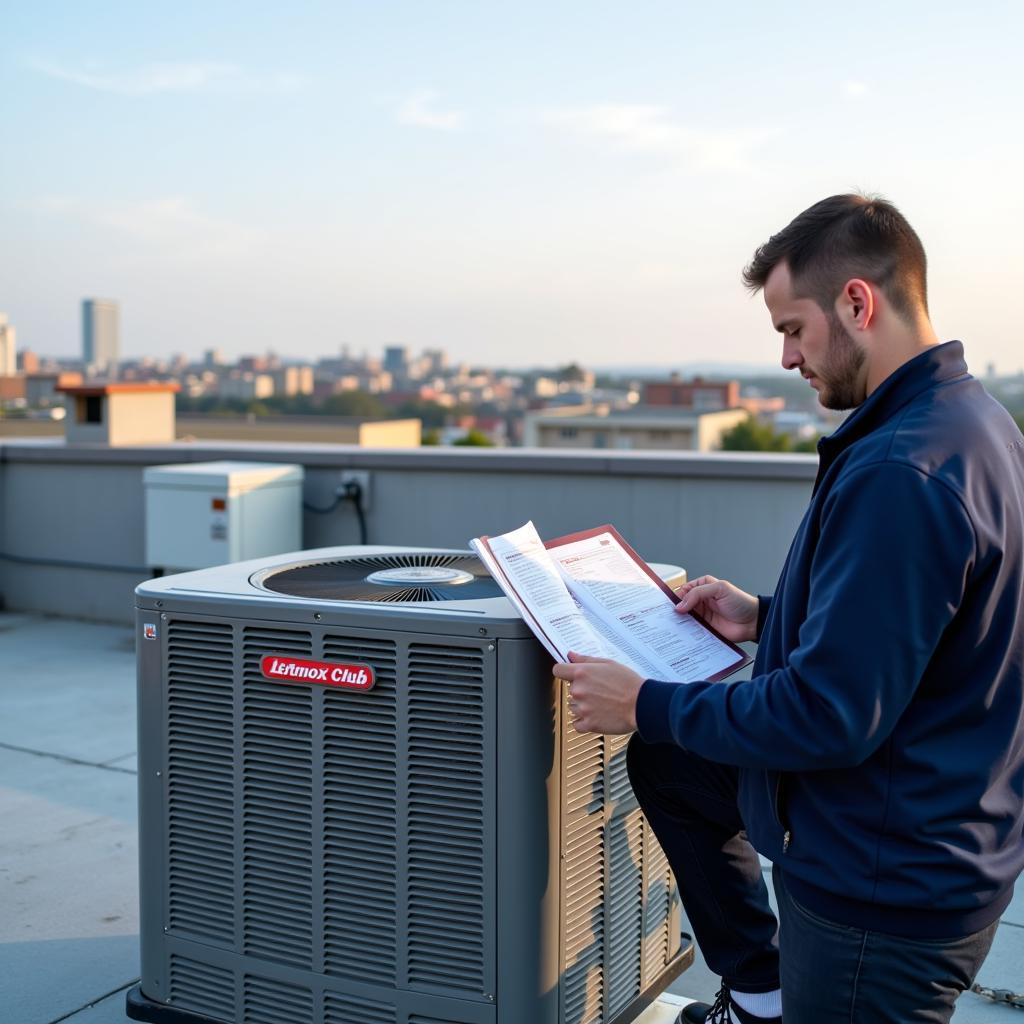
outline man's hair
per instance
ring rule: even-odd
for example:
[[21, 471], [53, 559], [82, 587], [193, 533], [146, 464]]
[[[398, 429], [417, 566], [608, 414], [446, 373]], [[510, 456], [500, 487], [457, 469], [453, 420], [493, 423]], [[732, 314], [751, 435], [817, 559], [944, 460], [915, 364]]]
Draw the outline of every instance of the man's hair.
[[848, 280], [859, 277], [879, 286], [900, 318], [910, 321], [919, 309], [927, 313], [926, 256], [918, 235], [894, 205], [880, 197], [853, 194], [831, 196], [814, 204], [757, 249], [751, 262], [743, 271], [743, 282], [753, 293], [763, 288], [772, 270], [783, 261], [789, 266], [795, 296], [812, 298], [827, 314], [832, 312], [836, 298]]

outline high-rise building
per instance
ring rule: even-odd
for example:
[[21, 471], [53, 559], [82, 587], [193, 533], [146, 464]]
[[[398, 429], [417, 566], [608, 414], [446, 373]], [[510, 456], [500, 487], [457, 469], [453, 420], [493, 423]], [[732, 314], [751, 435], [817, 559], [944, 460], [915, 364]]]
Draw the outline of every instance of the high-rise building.
[[82, 303], [82, 333], [83, 361], [87, 367], [94, 367], [99, 373], [112, 373], [116, 371], [120, 356], [119, 306], [115, 301], [99, 299], [84, 299]]
[[0, 313], [0, 376], [13, 376], [16, 372], [16, 355], [15, 346], [16, 336], [14, 327], [10, 325], [6, 314]]
[[408, 374], [408, 364], [409, 360], [407, 347], [402, 346], [385, 347], [384, 354], [383, 369], [395, 377], [405, 379]]

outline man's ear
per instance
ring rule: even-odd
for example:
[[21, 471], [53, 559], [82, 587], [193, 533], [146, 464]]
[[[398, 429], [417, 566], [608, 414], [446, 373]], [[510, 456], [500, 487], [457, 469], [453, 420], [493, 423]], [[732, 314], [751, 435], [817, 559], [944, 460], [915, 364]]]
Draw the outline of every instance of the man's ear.
[[875, 293], [871, 285], [863, 279], [850, 279], [845, 285], [837, 301], [837, 312], [847, 329], [863, 331], [872, 326], [876, 311]]

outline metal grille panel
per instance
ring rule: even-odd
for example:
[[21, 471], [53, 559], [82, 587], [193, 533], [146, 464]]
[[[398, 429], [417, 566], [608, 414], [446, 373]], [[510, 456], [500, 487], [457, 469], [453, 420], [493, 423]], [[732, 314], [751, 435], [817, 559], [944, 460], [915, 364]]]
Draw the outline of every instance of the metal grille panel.
[[173, 931], [223, 943], [234, 942], [233, 907], [234, 732], [233, 728], [232, 627], [184, 620], [169, 623], [167, 648], [168, 896], [168, 927]]
[[191, 1011], [216, 1019], [231, 1021], [235, 1018], [235, 984], [233, 972], [181, 956], [172, 955], [170, 959], [169, 1003], [175, 1009]]
[[242, 725], [243, 798], [243, 885], [244, 943], [246, 952], [302, 967], [311, 967], [313, 895], [312, 852], [312, 763], [313, 691], [309, 686], [265, 681], [259, 669], [262, 656], [277, 653], [309, 658], [313, 652], [309, 632], [257, 629], [244, 630], [243, 720]]
[[606, 886], [604, 802], [605, 798], [604, 739], [600, 735], [578, 733], [573, 726], [568, 704], [568, 687], [562, 687], [563, 764], [562, 953], [562, 1020], [587, 1024], [602, 1021], [605, 996], [604, 951], [606, 937], [603, 902]]
[[607, 909], [609, 938], [606, 956], [608, 1017], [612, 1017], [641, 993], [641, 945], [643, 937], [643, 841], [644, 819], [637, 810], [627, 817], [615, 817], [609, 828], [609, 891]]
[[670, 935], [671, 916], [670, 911], [673, 899], [679, 899], [674, 890], [674, 880], [668, 860], [657, 840], [649, 823], [644, 822], [644, 855], [647, 871], [647, 887], [645, 905], [644, 938], [644, 985], [653, 983], [669, 962], [674, 952], [677, 936]]
[[313, 1024], [313, 996], [310, 990], [275, 979], [246, 975], [244, 979], [244, 1024]]
[[326, 972], [394, 986], [396, 978], [398, 896], [397, 889], [397, 741], [396, 646], [394, 642], [331, 636], [324, 640], [325, 659], [368, 663], [375, 669], [375, 687], [365, 694], [333, 688], [324, 692], [324, 956]]
[[395, 1024], [396, 1018], [395, 1006], [361, 1000], [326, 992], [324, 998], [324, 1024]]
[[409, 650], [408, 907], [408, 974], [410, 985], [436, 986], [481, 997], [484, 983], [484, 787], [484, 723], [483, 654], [477, 649], [411, 643]]

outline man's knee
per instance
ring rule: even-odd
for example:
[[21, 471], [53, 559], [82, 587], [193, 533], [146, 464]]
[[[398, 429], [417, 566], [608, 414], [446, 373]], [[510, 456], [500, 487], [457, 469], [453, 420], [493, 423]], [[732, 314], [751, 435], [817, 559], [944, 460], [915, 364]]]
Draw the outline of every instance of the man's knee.
[[739, 823], [739, 816], [736, 807], [738, 784], [738, 771], [735, 767], [709, 761], [674, 744], [648, 744], [635, 733], [628, 744], [626, 755], [627, 772], [635, 794], [642, 807], [655, 801], [664, 802], [665, 798], [678, 805], [691, 804], [695, 807], [707, 808], [709, 799], [715, 803], [715, 817], [719, 812], [719, 805], [728, 807]]
[[639, 798], [641, 790], [645, 788], [645, 783], [651, 778], [652, 745], [645, 743], [638, 734], [634, 732], [627, 746], [626, 757], [627, 773], [634, 791]]

